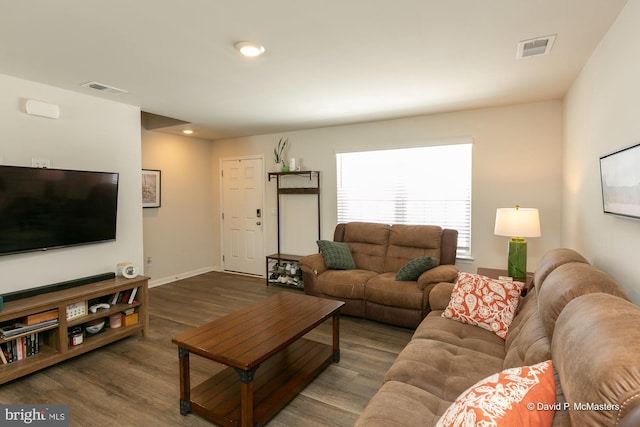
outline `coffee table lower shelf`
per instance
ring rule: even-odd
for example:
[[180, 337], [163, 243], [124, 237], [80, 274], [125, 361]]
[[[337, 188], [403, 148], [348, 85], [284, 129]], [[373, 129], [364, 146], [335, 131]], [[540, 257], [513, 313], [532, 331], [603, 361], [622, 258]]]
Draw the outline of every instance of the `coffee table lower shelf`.
[[[254, 425], [259, 426], [263, 425], [272, 418], [307, 385], [331, 363], [338, 360], [340, 354], [334, 354], [332, 346], [301, 338], [288, 346], [264, 362], [256, 371], [252, 382], [253, 418]], [[192, 389], [190, 395], [190, 411], [208, 419], [213, 422], [225, 426], [240, 426], [242, 417], [241, 374], [248, 372], [229, 367]]]

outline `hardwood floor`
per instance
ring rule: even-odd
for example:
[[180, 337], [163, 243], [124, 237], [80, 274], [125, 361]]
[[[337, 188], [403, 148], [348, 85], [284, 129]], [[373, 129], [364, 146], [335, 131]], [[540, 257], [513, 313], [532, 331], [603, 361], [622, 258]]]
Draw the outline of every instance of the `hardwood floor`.
[[[207, 426], [212, 424], [195, 415], [180, 416], [177, 347], [170, 342], [172, 336], [252, 304], [276, 293], [302, 291], [275, 286], [266, 287], [263, 279], [212, 272], [150, 289], [150, 332], [148, 337], [131, 337], [4, 385], [0, 386], [0, 404], [70, 404], [70, 426]], [[341, 320], [341, 361], [327, 368], [270, 422], [268, 426], [352, 426], [370, 399], [380, 386], [385, 373], [412, 335], [412, 330], [344, 316]], [[222, 369], [222, 365], [191, 356], [191, 381], [194, 386]], [[308, 338], [331, 344], [331, 322], [327, 322], [308, 334]]]

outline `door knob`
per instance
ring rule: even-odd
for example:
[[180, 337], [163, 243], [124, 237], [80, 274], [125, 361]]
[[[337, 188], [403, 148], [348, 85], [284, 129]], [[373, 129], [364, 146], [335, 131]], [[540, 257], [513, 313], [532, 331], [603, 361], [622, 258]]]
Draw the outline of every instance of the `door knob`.
[[261, 225], [261, 221], [257, 221], [256, 224], [257, 225]]

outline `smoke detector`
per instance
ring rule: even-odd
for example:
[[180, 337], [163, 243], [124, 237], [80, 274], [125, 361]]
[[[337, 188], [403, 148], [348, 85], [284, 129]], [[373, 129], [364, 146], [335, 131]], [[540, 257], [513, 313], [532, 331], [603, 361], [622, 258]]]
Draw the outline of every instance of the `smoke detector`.
[[522, 41], [518, 44], [518, 46], [516, 58], [519, 59], [536, 56], [543, 55], [547, 55], [550, 51], [552, 47], [556, 37], [556, 35], [550, 35], [548, 36], [540, 37], [533, 39]]
[[112, 94], [118, 95], [128, 93], [128, 91], [111, 86], [93, 81], [81, 85], [84, 87], [90, 88], [96, 90]]

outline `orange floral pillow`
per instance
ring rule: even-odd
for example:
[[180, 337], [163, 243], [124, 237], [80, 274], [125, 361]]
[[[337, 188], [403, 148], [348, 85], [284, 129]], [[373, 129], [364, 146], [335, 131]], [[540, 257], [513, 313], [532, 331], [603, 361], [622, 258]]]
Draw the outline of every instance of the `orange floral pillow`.
[[521, 290], [524, 283], [496, 280], [480, 275], [461, 272], [452, 292], [450, 302], [441, 316], [476, 326], [492, 331], [504, 340], [518, 306]]
[[447, 410], [437, 423], [436, 427], [463, 426], [479, 426], [488, 427], [499, 426], [518, 427], [534, 426], [538, 427], [551, 426], [555, 412], [556, 390], [552, 365], [553, 361], [549, 360], [535, 365], [508, 369], [484, 379], [463, 392]]

